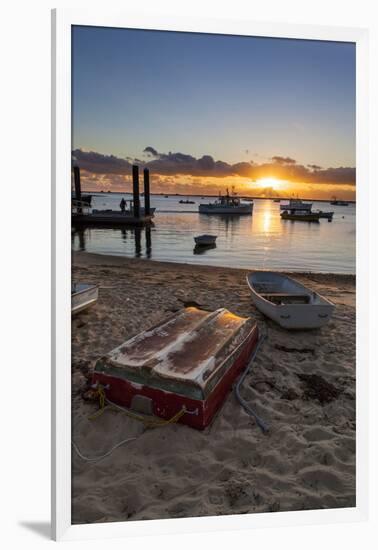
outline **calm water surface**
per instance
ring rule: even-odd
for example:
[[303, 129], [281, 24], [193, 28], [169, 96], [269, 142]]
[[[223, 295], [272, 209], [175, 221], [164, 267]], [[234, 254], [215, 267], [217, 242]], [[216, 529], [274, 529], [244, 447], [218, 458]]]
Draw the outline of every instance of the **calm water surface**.
[[[253, 216], [210, 216], [198, 214], [198, 205], [215, 199], [190, 198], [196, 202], [191, 205], [178, 204], [181, 197], [151, 196], [151, 205], [157, 208], [152, 229], [89, 228], [72, 231], [72, 245], [74, 250], [83, 250], [94, 253], [143, 258], [154, 260], [244, 268], [342, 273], [355, 273], [355, 205], [343, 206], [332, 206], [328, 203], [314, 202], [313, 209], [335, 212], [332, 223], [324, 219], [317, 223], [285, 221], [280, 219], [280, 204], [267, 199], [254, 200]], [[92, 198], [92, 207], [100, 209], [110, 208], [117, 209], [122, 196], [130, 200], [130, 194], [98, 194]], [[194, 236], [205, 233], [218, 235], [216, 247], [197, 255], [194, 250]]]

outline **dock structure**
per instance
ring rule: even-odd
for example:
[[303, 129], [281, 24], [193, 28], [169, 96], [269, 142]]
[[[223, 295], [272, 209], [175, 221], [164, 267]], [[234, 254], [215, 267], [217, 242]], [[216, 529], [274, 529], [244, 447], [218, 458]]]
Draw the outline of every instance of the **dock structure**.
[[80, 225], [114, 227], [121, 226], [142, 227], [151, 224], [154, 214], [154, 210], [150, 206], [150, 194], [149, 173], [149, 169], [144, 169], [144, 209], [140, 204], [139, 177], [139, 167], [133, 164], [132, 169], [133, 193], [133, 200], [129, 202], [131, 208], [123, 210], [113, 210], [109, 209], [105, 210], [91, 209], [81, 201], [81, 194], [80, 171], [79, 166], [74, 166], [75, 190], [75, 198], [72, 202], [72, 225], [76, 226]]

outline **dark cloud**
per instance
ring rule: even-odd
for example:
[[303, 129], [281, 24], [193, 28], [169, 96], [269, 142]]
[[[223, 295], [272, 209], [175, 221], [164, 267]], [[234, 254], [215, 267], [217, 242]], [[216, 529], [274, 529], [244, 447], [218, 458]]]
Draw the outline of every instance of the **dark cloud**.
[[213, 170], [214, 168], [215, 163], [213, 158], [212, 157], [208, 155], [204, 155], [198, 160], [198, 164], [202, 169], [207, 170]]
[[296, 164], [296, 160], [293, 159], [289, 157], [276, 156], [272, 156], [274, 157], [271, 157], [273, 162], [280, 164]]
[[109, 155], [104, 155], [93, 151], [87, 152], [77, 149], [73, 153], [74, 161], [86, 172], [102, 175], [111, 174], [129, 176], [131, 172], [131, 167], [133, 162], [150, 169], [153, 174], [163, 176], [173, 176], [180, 175], [196, 177], [211, 177], [218, 178], [236, 176], [255, 180], [267, 177], [273, 177], [298, 183], [319, 183], [355, 185], [356, 171], [354, 167], [340, 167], [324, 169], [315, 164], [306, 166], [298, 164], [295, 160], [289, 157], [273, 156], [270, 162], [263, 163], [243, 162], [232, 164], [219, 160], [215, 161], [211, 155], [204, 155], [197, 159], [191, 155], [178, 152], [161, 153], [150, 146], [145, 148], [144, 152], [149, 158], [144, 161], [137, 159], [132, 160], [128, 157], [124, 159]]
[[72, 152], [73, 157], [73, 161], [83, 169], [89, 172], [100, 174], [129, 174], [131, 170], [132, 164], [128, 160], [119, 158], [113, 155], [106, 155], [92, 151], [88, 152], [82, 151], [81, 149], [77, 149]]
[[147, 156], [151, 156], [155, 157], [159, 156], [158, 152], [153, 147], [149, 146], [143, 150], [143, 153], [146, 153]]
[[337, 168], [331, 168], [316, 170], [312, 171], [313, 177], [313, 183], [319, 183], [355, 183], [356, 179], [356, 169], [353, 167], [339, 167]]

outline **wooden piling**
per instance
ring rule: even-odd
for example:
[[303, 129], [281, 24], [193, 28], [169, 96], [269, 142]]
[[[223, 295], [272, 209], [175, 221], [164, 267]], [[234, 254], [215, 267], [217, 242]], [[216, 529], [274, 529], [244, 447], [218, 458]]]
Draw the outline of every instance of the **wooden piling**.
[[149, 173], [149, 169], [145, 168], [144, 171], [144, 200], [145, 216], [149, 216], [150, 214], [150, 186]]
[[147, 258], [150, 258], [151, 256], [152, 245], [151, 238], [151, 227], [147, 226], [145, 229], [146, 237], [146, 254]]
[[80, 170], [79, 166], [75, 165], [74, 168], [74, 177], [75, 193], [75, 197], [78, 202], [79, 206], [78, 207], [78, 213], [82, 213], [81, 202], [81, 185], [80, 174]]
[[138, 219], [140, 218], [140, 206], [139, 185], [139, 168], [136, 164], [132, 166], [133, 189], [133, 203], [134, 217]]

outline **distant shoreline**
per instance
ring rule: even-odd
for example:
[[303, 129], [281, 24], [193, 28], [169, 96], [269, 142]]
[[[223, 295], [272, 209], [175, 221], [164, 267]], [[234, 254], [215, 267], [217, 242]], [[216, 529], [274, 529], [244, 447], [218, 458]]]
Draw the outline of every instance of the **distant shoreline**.
[[[207, 194], [203, 195], [197, 194], [191, 194], [149, 193], [153, 196], [159, 196], [164, 197], [167, 195], [169, 198], [174, 197], [179, 197], [216, 198], [220, 195], [211, 195]], [[82, 193], [88, 193], [100, 196], [113, 194], [116, 195], [132, 195], [132, 191], [103, 191], [105, 192], [90, 190], [85, 190], [83, 189]], [[265, 200], [279, 200], [286, 201], [291, 199], [294, 197], [264, 197], [258, 196], [244, 195], [238, 194], [238, 197], [242, 199]], [[301, 200], [306, 201], [330, 203], [332, 199], [303, 198], [296, 198], [297, 200]], [[356, 200], [344, 200], [349, 204], [356, 204]]]

